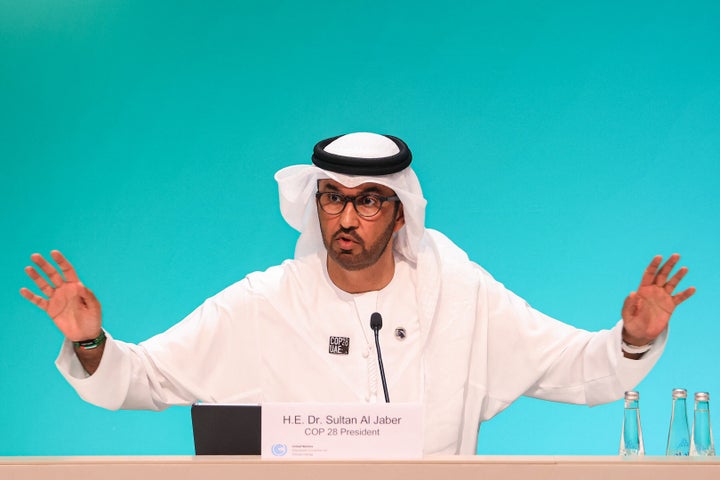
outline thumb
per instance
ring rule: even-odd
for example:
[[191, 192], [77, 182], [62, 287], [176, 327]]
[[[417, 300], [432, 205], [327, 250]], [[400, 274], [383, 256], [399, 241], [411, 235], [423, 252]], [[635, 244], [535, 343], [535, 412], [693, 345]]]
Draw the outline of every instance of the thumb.
[[639, 308], [642, 301], [642, 298], [636, 293], [638, 292], [632, 291], [626, 298], [623, 305], [622, 310], [622, 318], [630, 317], [634, 316]]
[[99, 303], [95, 295], [92, 290], [88, 288], [83, 285], [84, 289], [84, 293], [83, 300], [84, 301], [88, 303]]
[[101, 321], [101, 305], [93, 292], [89, 289], [86, 286], [82, 295], [79, 299], [81, 304], [81, 308], [91, 315], [93, 320]]

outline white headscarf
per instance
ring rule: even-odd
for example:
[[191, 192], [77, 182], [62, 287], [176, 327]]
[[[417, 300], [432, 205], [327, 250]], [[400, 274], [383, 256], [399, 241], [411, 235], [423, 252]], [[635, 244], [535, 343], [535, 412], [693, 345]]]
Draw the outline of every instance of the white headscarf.
[[[314, 165], [294, 165], [279, 170], [274, 177], [278, 183], [281, 213], [289, 225], [301, 233], [295, 248], [295, 258], [325, 250], [320, 232], [315, 195], [318, 179], [333, 179], [349, 189], [364, 183], [376, 183], [392, 189], [402, 202], [404, 210], [405, 226], [397, 232], [393, 250], [413, 262], [417, 261], [420, 242], [425, 232], [424, 220], [426, 203], [417, 177], [411, 168], [407, 167], [399, 172], [386, 175], [371, 176], [349, 175], [321, 169]], [[325, 151], [338, 155], [362, 158], [378, 158], [392, 155], [398, 152], [398, 146], [385, 136], [372, 133], [360, 132], [341, 136], [326, 146]]]

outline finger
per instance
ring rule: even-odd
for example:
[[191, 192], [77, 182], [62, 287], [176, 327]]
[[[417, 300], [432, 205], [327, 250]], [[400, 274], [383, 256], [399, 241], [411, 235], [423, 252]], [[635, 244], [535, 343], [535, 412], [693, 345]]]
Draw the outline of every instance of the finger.
[[64, 282], [62, 277], [56, 269], [46, 260], [40, 254], [34, 253], [36, 254], [31, 255], [31, 259], [48, 277], [51, 283], [51, 285], [56, 287], [60, 285]]
[[71, 263], [67, 260], [61, 252], [57, 250], [51, 251], [51, 256], [56, 263], [57, 263], [65, 278], [69, 282], [79, 282], [79, 279], [74, 268]]
[[661, 268], [657, 275], [655, 280], [655, 284], [660, 286], [664, 286], [667, 280], [668, 276], [677, 263], [680, 257], [678, 254], [672, 254], [669, 258], [665, 264]]
[[44, 277], [39, 274], [36, 269], [31, 266], [25, 268], [26, 274], [32, 279], [41, 291], [44, 294], [48, 297], [50, 297], [54, 290], [52, 286], [48, 284]]
[[663, 287], [667, 293], [671, 293], [677, 286], [687, 273], [689, 269], [686, 267], [681, 267], [665, 284]]
[[35, 294], [27, 288], [20, 288], [20, 294], [25, 298], [36, 305], [43, 310], [47, 311], [48, 306], [49, 302], [45, 299]]
[[694, 287], [689, 287], [689, 288], [683, 291], [672, 297], [673, 301], [674, 301], [675, 305], [678, 305], [686, 300], [692, 296], [696, 292], [696, 288]]
[[85, 290], [87, 294], [85, 300], [84, 298], [84, 302], [86, 305], [91, 304], [99, 304], [99, 303], [94, 293], [90, 289], [86, 287]]
[[656, 255], [652, 260], [646, 269], [642, 277], [640, 285], [645, 286], [652, 285], [655, 279], [658, 267], [662, 261], [662, 256]]

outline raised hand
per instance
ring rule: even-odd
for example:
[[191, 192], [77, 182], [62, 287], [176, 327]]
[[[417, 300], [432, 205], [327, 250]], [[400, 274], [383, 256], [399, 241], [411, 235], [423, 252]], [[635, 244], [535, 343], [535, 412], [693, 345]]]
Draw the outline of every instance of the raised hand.
[[25, 271], [35, 283], [45, 297], [36, 294], [24, 287], [20, 291], [21, 295], [45, 311], [68, 340], [76, 342], [94, 338], [100, 334], [102, 321], [101, 306], [93, 293], [81, 283], [73, 267], [59, 251], [53, 250], [50, 255], [59, 267], [62, 274], [51, 264], [39, 254], [31, 254], [31, 260], [47, 275], [48, 281], [32, 266], [25, 267]]
[[661, 268], [662, 259], [659, 255], [653, 258], [644, 273], [638, 289], [627, 297], [622, 308], [623, 328], [623, 340], [632, 345], [644, 345], [651, 342], [664, 331], [676, 306], [691, 297], [696, 291], [695, 287], [690, 287], [677, 294], [672, 293], [688, 271], [687, 267], [681, 267], [669, 280], [668, 277], [680, 258], [679, 254], [673, 254]]

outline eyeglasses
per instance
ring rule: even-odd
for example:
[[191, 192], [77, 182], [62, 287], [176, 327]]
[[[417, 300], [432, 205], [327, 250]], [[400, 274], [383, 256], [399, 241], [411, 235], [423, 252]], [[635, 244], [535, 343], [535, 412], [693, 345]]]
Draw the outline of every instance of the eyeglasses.
[[381, 209], [384, 202], [391, 201], [399, 201], [399, 196], [391, 196], [387, 197], [374, 194], [363, 194], [356, 196], [348, 196], [335, 192], [316, 192], [316, 200], [321, 209], [326, 213], [330, 215], [338, 215], [344, 210], [348, 202], [351, 202], [359, 216], [366, 218], [375, 216]]

